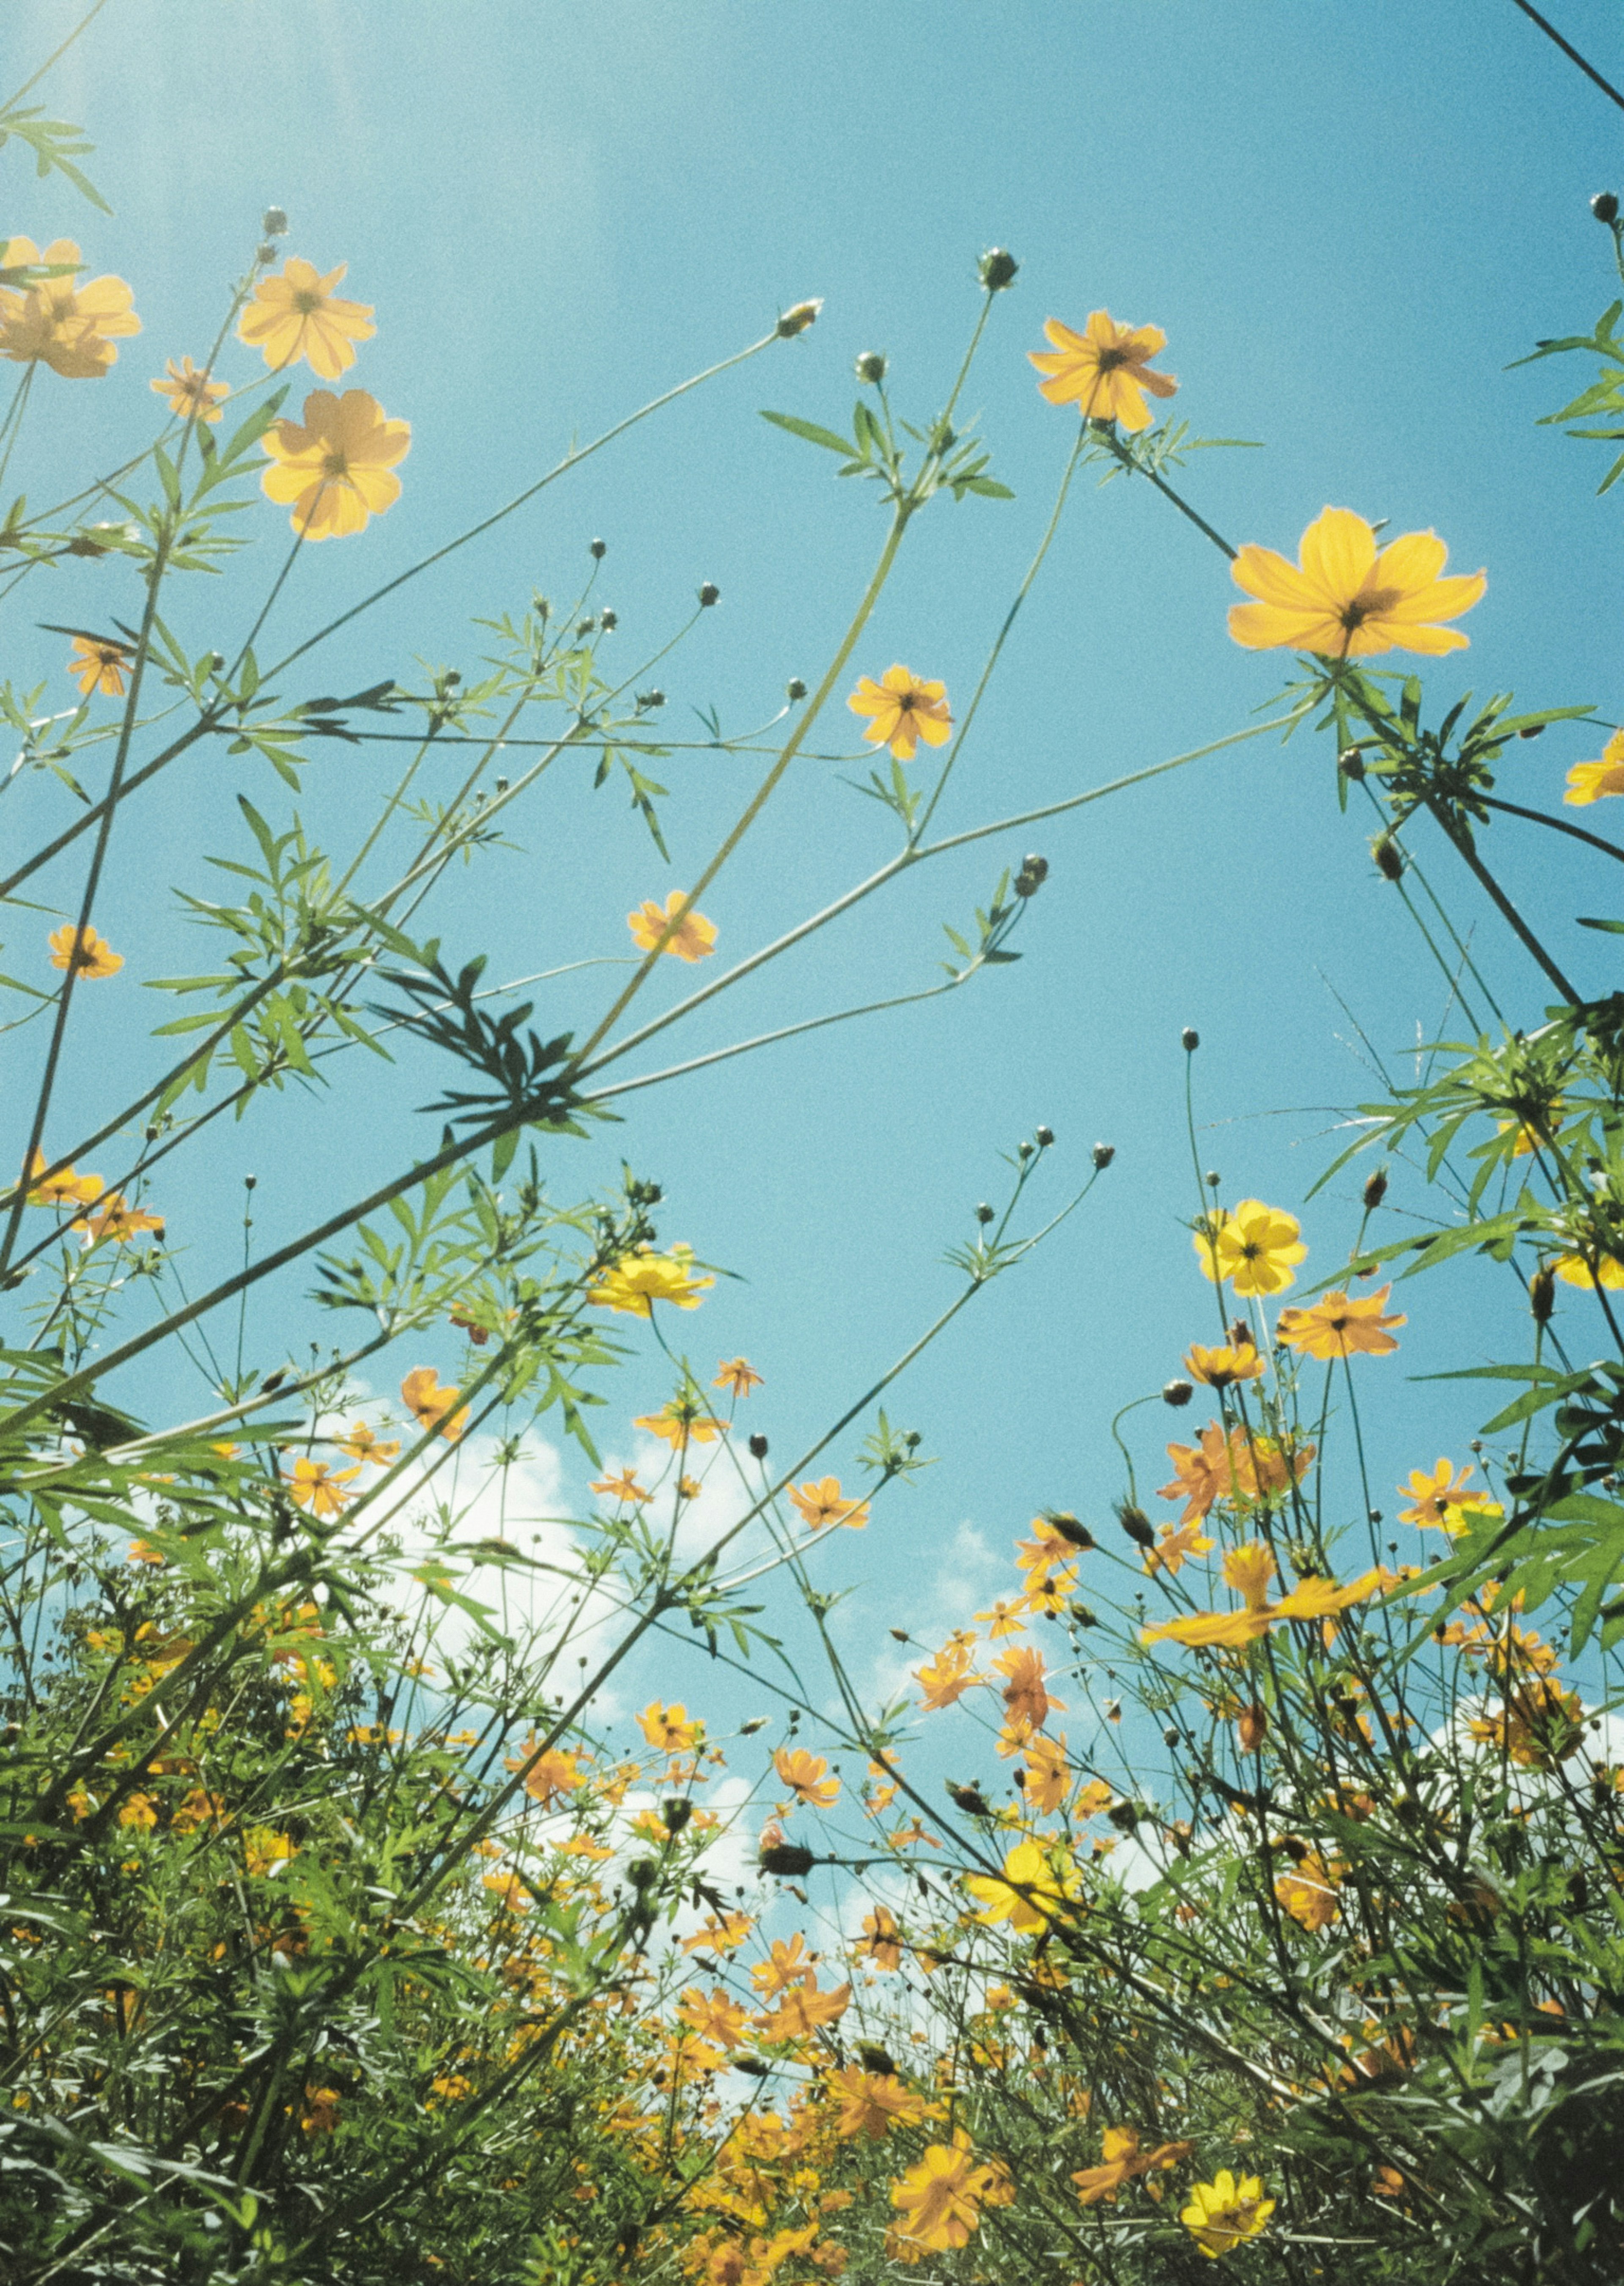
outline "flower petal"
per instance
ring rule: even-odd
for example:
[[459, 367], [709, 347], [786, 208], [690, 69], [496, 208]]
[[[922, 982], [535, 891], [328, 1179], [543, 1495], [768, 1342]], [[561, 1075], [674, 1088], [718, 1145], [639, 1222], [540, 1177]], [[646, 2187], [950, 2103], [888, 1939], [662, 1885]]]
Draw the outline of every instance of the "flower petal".
[[1326, 602], [1339, 611], [1357, 595], [1376, 562], [1375, 533], [1366, 520], [1348, 509], [1328, 507], [1303, 534], [1300, 548], [1301, 569]]

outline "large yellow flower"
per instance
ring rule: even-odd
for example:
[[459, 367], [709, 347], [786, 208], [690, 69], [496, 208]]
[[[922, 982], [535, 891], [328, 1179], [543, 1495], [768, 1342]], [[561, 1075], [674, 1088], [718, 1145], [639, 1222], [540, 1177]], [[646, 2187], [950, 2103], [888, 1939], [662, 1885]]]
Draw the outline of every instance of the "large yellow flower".
[[962, 2128], [955, 2130], [951, 2145], [930, 2145], [919, 2164], [907, 2171], [902, 2181], [891, 2187], [891, 2202], [907, 2219], [894, 2234], [898, 2243], [895, 2251], [907, 2262], [918, 2262], [924, 2251], [939, 2251], [964, 2246], [979, 2226], [980, 2205], [994, 2189], [997, 2171], [989, 2165], [975, 2166], [969, 2138]]
[[1181, 2211], [1180, 2219], [1205, 2255], [1216, 2260], [1246, 2240], [1259, 2235], [1265, 2228], [1276, 2202], [1264, 2197], [1261, 2180], [1256, 2176], [1243, 2178], [1238, 2184], [1229, 2170], [1222, 2170], [1211, 2183], [1192, 2186], [1190, 2204]]
[[922, 680], [903, 666], [895, 663], [878, 682], [863, 675], [847, 702], [849, 711], [869, 719], [863, 736], [871, 745], [887, 745], [894, 757], [905, 762], [913, 761], [919, 738], [934, 747], [944, 744], [951, 734], [952, 721], [942, 682]]
[[[132, 308], [132, 290], [125, 281], [109, 275], [79, 283], [75, 276], [66, 275], [39, 284], [24, 294], [13, 288], [0, 288], [0, 355], [20, 363], [44, 363], [63, 378], [102, 378], [118, 358], [114, 337], [131, 335], [142, 330]], [[5, 248], [7, 264], [81, 265], [81, 250], [74, 241], [59, 239], [38, 252], [30, 240], [13, 236]]]
[[1052, 319], [1045, 320], [1045, 332], [1052, 351], [1029, 353], [1029, 361], [1047, 378], [1040, 382], [1040, 393], [1052, 404], [1076, 402], [1084, 418], [1118, 422], [1131, 433], [1150, 427], [1154, 417], [1145, 400], [1145, 390], [1162, 399], [1172, 397], [1179, 384], [1172, 377], [1150, 371], [1147, 361], [1166, 346], [1166, 335], [1155, 326], [1131, 327], [1117, 324], [1105, 310], [1092, 312], [1083, 335]]
[[975, 1919], [990, 1925], [1006, 1919], [1018, 1934], [1043, 1929], [1079, 1893], [1081, 1878], [1070, 1852], [1060, 1845], [1028, 1839], [1015, 1845], [1005, 1856], [1002, 1880], [981, 1875], [966, 1878], [966, 1888], [981, 1907]]
[[1397, 648], [1431, 656], [1467, 646], [1466, 636], [1438, 623], [1456, 618], [1479, 601], [1487, 585], [1485, 573], [1442, 578], [1447, 547], [1431, 532], [1407, 533], [1377, 551], [1373, 526], [1351, 510], [1328, 507], [1301, 536], [1300, 566], [1255, 543], [1242, 547], [1232, 564], [1232, 577], [1257, 603], [1231, 606], [1227, 622], [1233, 640], [1252, 649], [1283, 647], [1337, 658], [1363, 658]]
[[688, 1311], [699, 1307], [705, 1293], [716, 1282], [712, 1275], [695, 1276], [691, 1247], [677, 1243], [665, 1255], [647, 1246], [623, 1257], [603, 1272], [587, 1294], [587, 1303], [622, 1313], [652, 1318], [655, 1301], [666, 1301]]
[[361, 532], [372, 516], [385, 512], [399, 496], [400, 482], [390, 471], [410, 449], [411, 430], [407, 422], [388, 418], [369, 392], [317, 390], [305, 398], [302, 423], [280, 419], [260, 441], [275, 464], [262, 474], [262, 487], [272, 501], [292, 506], [291, 527], [305, 540], [316, 540]]
[[1280, 1292], [1293, 1282], [1293, 1267], [1305, 1257], [1307, 1249], [1300, 1242], [1300, 1226], [1292, 1216], [1251, 1199], [1241, 1201], [1233, 1212], [1218, 1209], [1209, 1218], [1206, 1227], [1194, 1232], [1194, 1242], [1203, 1273], [1216, 1282], [1230, 1282], [1237, 1297], [1252, 1297]]
[[1603, 798], [1624, 794], [1624, 729], [1615, 730], [1604, 745], [1601, 760], [1576, 764], [1569, 770], [1563, 799], [1566, 806], [1588, 806]]
[[322, 278], [310, 263], [299, 257], [288, 257], [280, 275], [261, 280], [238, 325], [239, 339], [261, 349], [268, 366], [278, 371], [304, 357], [321, 379], [335, 380], [356, 361], [354, 343], [374, 335], [371, 306], [336, 297], [332, 291], [346, 274], [346, 264]]

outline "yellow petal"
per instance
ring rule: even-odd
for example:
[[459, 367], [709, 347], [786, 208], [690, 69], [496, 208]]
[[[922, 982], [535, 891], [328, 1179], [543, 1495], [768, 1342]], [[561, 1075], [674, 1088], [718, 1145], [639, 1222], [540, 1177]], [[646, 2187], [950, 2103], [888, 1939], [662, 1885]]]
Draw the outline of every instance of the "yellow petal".
[[1325, 600], [1339, 610], [1356, 595], [1376, 561], [1374, 530], [1363, 518], [1346, 509], [1328, 507], [1303, 534], [1300, 556], [1303, 572]]

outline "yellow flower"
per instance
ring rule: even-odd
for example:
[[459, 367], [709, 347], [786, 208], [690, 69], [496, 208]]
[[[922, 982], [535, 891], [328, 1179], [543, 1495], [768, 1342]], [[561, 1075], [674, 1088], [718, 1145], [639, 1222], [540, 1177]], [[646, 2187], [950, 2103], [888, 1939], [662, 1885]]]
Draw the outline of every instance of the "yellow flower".
[[969, 1689], [986, 1682], [986, 1676], [973, 1670], [973, 1655], [967, 1645], [950, 1642], [932, 1660], [913, 1672], [924, 1689], [920, 1707], [927, 1712], [951, 1706]]
[[1447, 548], [1431, 532], [1407, 533], [1377, 551], [1372, 525], [1350, 510], [1328, 507], [1302, 535], [1299, 568], [1274, 551], [1250, 543], [1242, 548], [1230, 567], [1236, 584], [1259, 601], [1231, 607], [1227, 622], [1233, 640], [1251, 649], [1283, 647], [1342, 658], [1368, 657], [1395, 648], [1432, 656], [1467, 646], [1466, 636], [1438, 623], [1456, 618], [1479, 601], [1486, 586], [1486, 574], [1441, 578]]
[[356, 359], [354, 343], [374, 336], [371, 306], [336, 297], [332, 291], [346, 274], [347, 264], [322, 277], [301, 257], [288, 257], [280, 274], [260, 280], [239, 322], [238, 337], [246, 343], [261, 349], [267, 366], [277, 371], [304, 357], [321, 379], [337, 379]]
[[992, 2169], [974, 2166], [968, 2134], [958, 2128], [950, 2146], [931, 2145], [920, 2161], [891, 2190], [891, 2202], [908, 2219], [896, 2234], [904, 2260], [918, 2261], [922, 2251], [939, 2251], [964, 2246], [979, 2226], [980, 2206], [993, 2179]]
[[840, 1793], [841, 1782], [838, 1776], [829, 1776], [825, 1758], [813, 1756], [807, 1749], [779, 1748], [775, 1754], [773, 1768], [781, 1784], [803, 1805], [819, 1808], [831, 1808]]
[[1327, 1620], [1392, 1585], [1396, 1575], [1377, 1566], [1342, 1587], [1328, 1579], [1311, 1575], [1273, 1604], [1266, 1599], [1274, 1565], [1266, 1548], [1257, 1543], [1228, 1553], [1224, 1562], [1225, 1579], [1244, 1597], [1242, 1606], [1226, 1612], [1207, 1612], [1185, 1615], [1141, 1629], [1141, 1642], [1171, 1641], [1190, 1648], [1242, 1649], [1257, 1640], [1281, 1620]]
[[688, 1442], [703, 1445], [714, 1441], [726, 1432], [727, 1423], [715, 1417], [700, 1415], [693, 1406], [684, 1400], [673, 1399], [657, 1415], [635, 1417], [634, 1425], [642, 1428], [677, 1450]]
[[743, 2045], [748, 2012], [722, 1989], [715, 1988], [707, 1996], [698, 1986], [684, 1992], [677, 2010], [679, 2020], [698, 2038], [729, 2052]]
[[1390, 1285], [1369, 1296], [1352, 1298], [1344, 1291], [1330, 1291], [1317, 1304], [1302, 1310], [1285, 1308], [1280, 1314], [1276, 1329], [1277, 1339], [1316, 1359], [1327, 1361], [1359, 1353], [1381, 1354], [1395, 1351], [1399, 1345], [1388, 1328], [1407, 1323], [1405, 1314], [1382, 1314], [1391, 1291]]
[[92, 1173], [80, 1177], [70, 1164], [47, 1175], [44, 1171], [47, 1163], [43, 1152], [36, 1150], [31, 1163], [28, 1202], [35, 1206], [61, 1206], [91, 1204], [100, 1197], [105, 1187], [102, 1178]]
[[1007, 1919], [1017, 1934], [1044, 1929], [1068, 1901], [1078, 1896], [1081, 1878], [1070, 1852], [1063, 1847], [1029, 1838], [1013, 1846], [1005, 1857], [1002, 1880], [981, 1875], [966, 1877], [966, 1889], [983, 1908], [974, 1918], [989, 1926]]
[[690, 1750], [699, 1739], [704, 1725], [698, 1719], [689, 1720], [685, 1706], [681, 1701], [667, 1706], [655, 1700], [635, 1718], [650, 1745], [666, 1754], [680, 1754]]
[[1337, 1869], [1326, 1864], [1318, 1856], [1311, 1853], [1301, 1860], [1295, 1871], [1281, 1875], [1274, 1883], [1274, 1896], [1287, 1912], [1309, 1932], [1319, 1932], [1338, 1918], [1337, 1889], [1339, 1885]]
[[329, 1465], [304, 1455], [296, 1459], [288, 1482], [289, 1495], [296, 1504], [307, 1510], [318, 1518], [326, 1519], [340, 1515], [352, 1496], [345, 1488], [359, 1473], [359, 1465], [335, 1473]]
[[378, 1466], [385, 1466], [398, 1457], [401, 1449], [398, 1441], [380, 1439], [371, 1427], [363, 1421], [352, 1424], [345, 1435], [336, 1439], [339, 1451], [356, 1462], [367, 1462]]
[[469, 1421], [469, 1408], [456, 1409], [461, 1391], [456, 1386], [440, 1386], [435, 1368], [426, 1366], [413, 1369], [401, 1383], [401, 1399], [424, 1431], [438, 1431], [449, 1443], [460, 1440]]
[[121, 1245], [146, 1232], [162, 1236], [165, 1227], [164, 1218], [131, 1207], [119, 1192], [99, 1195], [99, 1210], [91, 1216], [76, 1218], [69, 1227], [83, 1234], [88, 1247], [109, 1240]]
[[124, 694], [124, 673], [130, 664], [130, 646], [112, 639], [76, 635], [74, 639], [67, 672], [86, 697], [98, 693], [116, 697]]
[[1611, 1289], [1624, 1289], [1624, 1260], [1612, 1254], [1600, 1254], [1594, 1265], [1584, 1255], [1575, 1252], [1557, 1257], [1549, 1265], [1557, 1277], [1572, 1286], [1591, 1289], [1600, 1287]]
[[1248, 1610], [1259, 1610], [1265, 1604], [1276, 1566], [1267, 1546], [1260, 1542], [1248, 1544], [1226, 1552], [1221, 1564], [1225, 1582], [1242, 1596]]
[[200, 421], [208, 425], [217, 425], [222, 417], [220, 407], [231, 392], [227, 384], [212, 379], [207, 368], [197, 369], [187, 354], [178, 367], [173, 359], [166, 360], [165, 374], [151, 381], [148, 387], [166, 398], [175, 414], [188, 421]]
[[599, 1480], [593, 1480], [589, 1489], [623, 1503], [643, 1505], [652, 1498], [651, 1493], [643, 1487], [633, 1471], [623, 1469]]
[[1563, 802], [1568, 806], [1588, 806], [1603, 798], [1624, 794], [1624, 729], [1615, 730], [1606, 742], [1600, 761], [1575, 764], [1568, 773]]
[[376, 399], [365, 390], [351, 390], [340, 397], [328, 390], [311, 391], [304, 400], [302, 422], [278, 420], [259, 441], [274, 463], [262, 474], [262, 487], [269, 500], [292, 507], [291, 527], [304, 539], [313, 541], [362, 532], [372, 516], [384, 513], [400, 495], [400, 481], [391, 471], [410, 450], [410, 423], [385, 416]]
[[925, 2100], [893, 2073], [871, 2074], [852, 2066], [829, 2075], [825, 2085], [840, 2105], [833, 2120], [835, 2134], [845, 2140], [861, 2135], [871, 2140], [881, 2140], [895, 2125], [920, 2125], [927, 2116]]
[[1406, 1483], [1399, 1487], [1400, 1497], [1407, 1498], [1412, 1504], [1399, 1510], [1399, 1520], [1421, 1528], [1435, 1527], [1450, 1529], [1447, 1520], [1450, 1510], [1457, 1510], [1473, 1470], [1470, 1464], [1455, 1476], [1452, 1462], [1440, 1456], [1432, 1472], [1412, 1470]]
[[686, 901], [684, 892], [674, 890], [668, 894], [663, 908], [655, 901], [646, 900], [627, 919], [635, 944], [644, 951], [660, 950], [691, 964], [711, 955], [718, 935], [715, 925], [696, 910], [689, 910], [673, 927], [673, 923]]
[[880, 1904], [865, 1916], [856, 1950], [858, 1956], [871, 1959], [877, 1967], [887, 1971], [897, 1971], [901, 1966], [903, 1950], [899, 1925], [888, 1909]]
[[[113, 337], [132, 335], [142, 328], [131, 308], [132, 288], [112, 275], [80, 283], [67, 275], [43, 282], [24, 293], [0, 288], [0, 355], [21, 363], [43, 362], [64, 378], [102, 378], [118, 358]], [[38, 252], [30, 240], [13, 236], [6, 247], [7, 265], [68, 265], [76, 271], [83, 262], [75, 242], [59, 239]]]
[[921, 737], [931, 746], [941, 746], [951, 735], [952, 724], [943, 682], [921, 681], [904, 666], [895, 663], [877, 682], [864, 675], [847, 701], [849, 711], [870, 719], [863, 735], [872, 745], [887, 745], [895, 759], [911, 762]]
[[1217, 1209], [1207, 1218], [1205, 1226], [1195, 1231], [1193, 1241], [1203, 1274], [1215, 1282], [1231, 1282], [1237, 1297], [1251, 1297], [1276, 1293], [1292, 1284], [1294, 1266], [1306, 1257], [1307, 1248], [1300, 1243], [1300, 1226], [1294, 1217], [1254, 1200], [1241, 1200], [1233, 1212]]
[[731, 1360], [721, 1360], [712, 1385], [728, 1390], [737, 1399], [747, 1397], [754, 1387], [763, 1385], [763, 1377], [741, 1356]]
[[1154, 417], [1143, 396], [1147, 390], [1160, 399], [1172, 397], [1179, 384], [1172, 377], [1150, 371], [1147, 361], [1166, 347], [1166, 335], [1155, 326], [1131, 327], [1117, 324], [1105, 310], [1092, 312], [1083, 335], [1051, 318], [1045, 322], [1045, 335], [1053, 347], [1050, 352], [1029, 352], [1029, 362], [1047, 378], [1039, 382], [1040, 393], [1052, 404], [1076, 403], [1084, 418], [1118, 422], [1131, 433], [1148, 428]]
[[662, 1299], [687, 1311], [697, 1308], [715, 1279], [709, 1275], [694, 1277], [692, 1248], [678, 1243], [666, 1254], [658, 1254], [647, 1245], [621, 1257], [603, 1273], [586, 1295], [588, 1304], [652, 1320], [654, 1302]]
[[[1163, 1568], [1175, 1577], [1186, 1558], [1209, 1553], [1215, 1542], [1201, 1533], [1198, 1520], [1182, 1524], [1178, 1527], [1164, 1525], [1155, 1545], [1144, 1553], [1144, 1570], [1152, 1574]], [[1174, 1488], [1171, 1497], [1180, 1497], [1184, 1487]], [[1190, 1448], [1168, 1448], [1171, 1451], [1186, 1451]]]
[[1193, 1380], [1219, 1390], [1261, 1376], [1265, 1369], [1263, 1360], [1249, 1337], [1244, 1343], [1234, 1342], [1226, 1345], [1210, 1348], [1194, 1344], [1184, 1358], [1185, 1368]]
[[810, 1482], [789, 1488], [789, 1499], [809, 1528], [817, 1529], [834, 1524], [862, 1529], [869, 1519], [870, 1502], [844, 1498], [839, 1478], [830, 1475], [816, 1483]]
[[64, 972], [71, 968], [87, 979], [102, 979], [115, 974], [124, 965], [123, 957], [114, 952], [105, 939], [100, 938], [94, 927], [87, 924], [82, 932], [68, 923], [50, 934], [51, 966]]
[[1243, 2178], [1238, 2185], [1229, 2170], [1222, 2170], [1211, 2183], [1192, 2186], [1190, 2204], [1181, 2211], [1180, 2219], [1205, 2255], [1216, 2260], [1246, 2240], [1261, 2235], [1276, 2203], [1264, 2197], [1262, 2181], [1257, 2176]]

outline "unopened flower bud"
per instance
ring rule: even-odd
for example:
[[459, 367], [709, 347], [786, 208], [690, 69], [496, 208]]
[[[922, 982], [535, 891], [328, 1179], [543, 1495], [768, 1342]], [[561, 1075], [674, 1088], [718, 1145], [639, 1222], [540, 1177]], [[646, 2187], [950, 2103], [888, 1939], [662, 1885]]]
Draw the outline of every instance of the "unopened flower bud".
[[1260, 1703], [1253, 1702], [1242, 1709], [1237, 1722], [1237, 1739], [1242, 1751], [1248, 1754], [1256, 1752], [1266, 1734], [1268, 1724], [1266, 1711]]
[[996, 1219], [996, 1210], [988, 1202], [980, 1202], [974, 1210], [975, 1218], [983, 1227]]
[[1014, 884], [1017, 896], [1029, 897], [1033, 895], [1047, 878], [1050, 868], [1047, 859], [1037, 853], [1029, 853], [1023, 859]]
[[1139, 1546], [1148, 1549], [1155, 1545], [1155, 1532], [1149, 1519], [1139, 1507], [1125, 1503], [1118, 1509], [1118, 1518], [1124, 1533]]
[[813, 1852], [800, 1845], [780, 1843], [767, 1846], [761, 1850], [758, 1862], [762, 1872], [783, 1878], [803, 1875], [810, 1872], [816, 1861]]
[[599, 615], [600, 625], [604, 632], [613, 631], [618, 625], [618, 613], [612, 609], [605, 608]]
[[1161, 1393], [1164, 1402], [1171, 1407], [1179, 1408], [1188, 1404], [1194, 1393], [1192, 1384], [1182, 1378], [1173, 1378], [1164, 1385]]
[[1378, 1168], [1367, 1179], [1362, 1190], [1362, 1202], [1367, 1211], [1373, 1211], [1381, 1205], [1388, 1187], [1388, 1174], [1385, 1168]]
[[268, 265], [277, 260], [278, 249], [274, 243], [267, 240], [263, 241], [256, 248], [256, 264], [261, 266]]
[[769, 1440], [765, 1434], [754, 1431], [748, 1439], [748, 1448], [752, 1456], [759, 1461], [766, 1459], [769, 1450]]
[[287, 234], [289, 226], [288, 214], [279, 206], [272, 205], [267, 208], [262, 219], [262, 230], [265, 237], [273, 238]]
[[1208, 1186], [1215, 1192], [1221, 1187], [1223, 1178], [1218, 1171], [1208, 1171], [1203, 1178]]
[[1098, 1546], [1093, 1536], [1074, 1514], [1068, 1511], [1046, 1510], [1041, 1511], [1042, 1520], [1071, 1546], [1084, 1553]]
[[1035, 1146], [1029, 1141], [1023, 1139], [1017, 1146], [1018, 1157], [1023, 1162], [1029, 1159], [1033, 1155]]
[[1200, 1036], [1197, 1030], [1190, 1027], [1186, 1027], [1181, 1033], [1181, 1043], [1186, 1052], [1193, 1052], [1200, 1047]]
[[1405, 869], [1404, 854], [1390, 835], [1384, 834], [1374, 840], [1371, 846], [1371, 854], [1377, 869], [1387, 880], [1396, 883], [1401, 879]]
[[1361, 751], [1357, 745], [1345, 748], [1338, 757], [1338, 769], [1345, 777], [1355, 782], [1362, 780], [1366, 774], [1366, 767]]
[[1554, 1273], [1549, 1266], [1540, 1268], [1534, 1273], [1529, 1282], [1529, 1301], [1531, 1312], [1536, 1324], [1542, 1326], [1549, 1321], [1554, 1311]]
[[666, 1800], [662, 1806], [661, 1817], [668, 1833], [674, 1836], [681, 1833], [689, 1824], [693, 1813], [693, 1804], [687, 1798], [676, 1797]]
[[509, 788], [510, 781], [505, 776], [499, 776], [495, 781], [495, 791], [499, 795], [506, 793]]
[[1617, 195], [1611, 192], [1604, 192], [1592, 197], [1589, 203], [1592, 213], [1597, 221], [1606, 225], [1611, 225], [1617, 221], [1620, 214], [1620, 202]]
[[1175, 1726], [1169, 1726], [1163, 1733], [1164, 1745], [1171, 1748], [1176, 1748], [1181, 1742], [1181, 1734]]
[[1091, 1156], [1095, 1169], [1103, 1170], [1111, 1164], [1116, 1155], [1116, 1146], [1100, 1140], [1093, 1146]]
[[987, 292], [991, 293], [1007, 289], [1013, 285], [1020, 265], [1011, 253], [1001, 248], [994, 248], [984, 253], [980, 258], [978, 268], [980, 281]]
[[779, 318], [776, 329], [777, 338], [790, 338], [801, 334], [815, 323], [822, 309], [822, 297], [807, 300], [795, 304]]
[[855, 372], [860, 382], [877, 386], [887, 377], [887, 360], [884, 354], [877, 351], [868, 351], [860, 354], [855, 361]]
[[786, 685], [786, 698], [791, 704], [797, 704], [804, 700], [808, 695], [808, 686], [800, 677], [792, 677]]
[[[1074, 1601], [1068, 1607], [1070, 1616], [1078, 1626], [1084, 1628], [1092, 1628], [1099, 1624], [1098, 1616], [1089, 1606], [1080, 1602]], [[1023, 1777], [1024, 1773], [1017, 1773], [1018, 1778]]]
[[666, 695], [662, 690], [656, 688], [636, 695], [635, 702], [638, 707], [646, 710], [657, 710], [666, 705]]
[[632, 1860], [627, 1868], [627, 1876], [635, 1889], [643, 1890], [652, 1886], [658, 1879], [658, 1866], [653, 1860], [644, 1857]]
[[701, 586], [698, 591], [698, 602], [702, 608], [712, 608], [720, 599], [720, 589], [714, 583], [707, 581]]
[[589, 552], [595, 560], [601, 561], [606, 554], [607, 543], [601, 538], [594, 538], [589, 544]]
[[577, 631], [578, 637], [586, 637], [595, 631], [596, 623], [595, 618], [587, 617], [579, 622]]
[[1035, 1130], [1035, 1139], [1041, 1149], [1052, 1147], [1055, 1139], [1053, 1131], [1048, 1125], [1040, 1123]]

